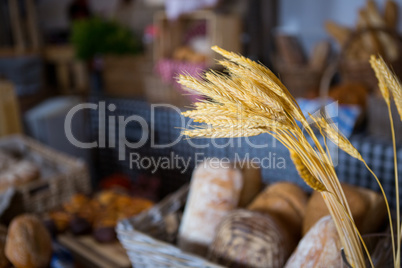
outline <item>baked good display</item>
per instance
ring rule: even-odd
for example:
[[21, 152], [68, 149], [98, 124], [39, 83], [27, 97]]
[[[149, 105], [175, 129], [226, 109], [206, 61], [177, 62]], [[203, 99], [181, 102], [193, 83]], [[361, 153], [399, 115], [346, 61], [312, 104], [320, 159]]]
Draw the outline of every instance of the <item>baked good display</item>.
[[327, 216], [320, 219], [308, 232], [299, 243], [296, 249], [292, 254], [285, 266], [286, 268], [315, 267], [324, 267], [321, 265], [325, 264], [325, 267], [331, 268], [340, 267], [342, 262], [340, 249], [341, 247], [341, 242], [334, 223], [331, 216]]
[[49, 264], [52, 252], [52, 244], [50, 235], [43, 224], [36, 216], [29, 214], [25, 214], [14, 218], [9, 227], [5, 248], [5, 253], [10, 262], [17, 268], [36, 268], [45, 267]]
[[289, 228], [296, 237], [300, 236], [301, 228], [305, 214], [308, 198], [304, 190], [297, 185], [289, 182], [279, 182], [274, 184], [267, 186], [264, 191], [259, 194], [248, 207], [249, 210], [257, 211], [263, 213], [265, 213], [278, 218], [284, 226], [289, 226]]
[[283, 266], [294, 248], [297, 241], [287, 231], [284, 226], [269, 215], [251, 211], [243, 210], [235, 210], [225, 217], [219, 226], [217, 230], [215, 238], [210, 248], [211, 261], [212, 260], [227, 267], [251, 267], [255, 268], [260, 267], [262, 268], [267, 267], [279, 268]]
[[188, 198], [179, 230], [179, 245], [183, 250], [203, 255], [207, 252], [207, 248], [212, 241], [214, 237], [217, 226], [226, 215], [238, 205], [243, 184], [242, 174], [239, 169], [234, 168], [232, 165], [222, 161], [214, 161], [210, 159], [198, 165], [193, 172]]
[[92, 198], [82, 194], [76, 194], [71, 197], [69, 201], [63, 204], [62, 209], [49, 212], [47, 216], [51, 219], [58, 233], [68, 230], [77, 235], [87, 234], [92, 232], [94, 238], [100, 242], [110, 242], [114, 241], [116, 237], [114, 229], [117, 223], [120, 219], [132, 217], [153, 206], [153, 202], [147, 199], [129, 196], [126, 193], [115, 190], [105, 190], [98, 193]]
[[35, 164], [29, 161], [22, 160], [22, 161], [17, 162], [7, 166], [7, 167], [0, 172], [0, 190], [4, 190], [12, 186], [16, 186], [21, 185], [34, 180], [38, 178], [40, 174], [39, 169]]

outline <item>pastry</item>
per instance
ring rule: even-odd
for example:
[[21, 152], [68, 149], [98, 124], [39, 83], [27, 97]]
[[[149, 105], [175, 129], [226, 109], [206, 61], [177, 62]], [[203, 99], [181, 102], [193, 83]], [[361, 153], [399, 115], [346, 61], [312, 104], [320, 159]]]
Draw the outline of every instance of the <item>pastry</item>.
[[179, 230], [179, 246], [184, 250], [204, 255], [209, 245], [213, 240], [217, 226], [226, 215], [238, 205], [240, 194], [243, 184], [243, 179], [240, 170], [235, 168], [231, 164], [215, 159], [211, 159], [205, 161], [195, 168], [193, 173], [188, 197], [181, 224]]
[[52, 244], [50, 235], [43, 224], [35, 215], [25, 214], [15, 218], [11, 223], [9, 227], [5, 249], [6, 256], [16, 268], [36, 268], [45, 267], [49, 264], [52, 252]]
[[278, 268], [282, 267], [296, 245], [296, 240], [287, 231], [282, 224], [277, 222], [276, 219], [268, 215], [245, 210], [236, 210], [227, 215], [219, 226], [214, 240], [210, 248], [211, 260], [228, 267], [251, 267], [255, 268], [259, 267], [263, 268], [267, 267]]

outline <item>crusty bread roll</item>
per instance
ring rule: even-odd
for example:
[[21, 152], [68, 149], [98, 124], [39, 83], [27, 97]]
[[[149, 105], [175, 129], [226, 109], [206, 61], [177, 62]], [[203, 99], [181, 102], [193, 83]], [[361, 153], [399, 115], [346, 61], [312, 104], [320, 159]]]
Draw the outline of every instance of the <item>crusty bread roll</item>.
[[211, 245], [210, 250], [210, 255], [212, 260], [227, 267], [251, 267], [255, 268], [259, 267], [263, 268], [267, 267], [278, 268], [282, 267], [296, 245], [296, 239], [288, 233], [286, 228], [274, 218], [269, 215], [246, 210], [235, 210], [226, 217], [219, 226], [214, 241]]
[[341, 263], [342, 261], [340, 252], [341, 246], [341, 242], [334, 223], [331, 216], [327, 216], [320, 219], [308, 232], [299, 243], [296, 249], [292, 254], [285, 266], [285, 268], [298, 268], [302, 267], [317, 268], [323, 267], [330, 268], [334, 268], [341, 267]]
[[202, 255], [206, 253], [209, 245], [213, 240], [217, 226], [226, 215], [238, 205], [243, 182], [242, 174], [239, 169], [236, 169], [230, 164], [213, 159], [209, 159], [197, 166], [193, 173], [189, 194], [179, 230], [179, 246], [184, 250]]
[[295, 184], [288, 182], [279, 182], [269, 186], [261, 193], [254, 200], [247, 208], [251, 210], [269, 214], [278, 218], [284, 225], [289, 226], [289, 230], [296, 236], [300, 235], [303, 220], [308, 199], [307, 195], [304, 190]]
[[[357, 227], [361, 233], [365, 233], [377, 231], [377, 230], [382, 224], [386, 214], [385, 204], [382, 196], [370, 190], [345, 184], [341, 184], [351, 211], [354, 220]], [[306, 212], [303, 223], [303, 234], [306, 234], [309, 229], [323, 216], [330, 215], [321, 194], [315, 191], [310, 198], [307, 205]]]
[[16, 268], [36, 268], [45, 267], [49, 264], [52, 252], [52, 244], [50, 235], [43, 224], [36, 216], [27, 214], [16, 217], [12, 222], [9, 227], [5, 249], [6, 256]]

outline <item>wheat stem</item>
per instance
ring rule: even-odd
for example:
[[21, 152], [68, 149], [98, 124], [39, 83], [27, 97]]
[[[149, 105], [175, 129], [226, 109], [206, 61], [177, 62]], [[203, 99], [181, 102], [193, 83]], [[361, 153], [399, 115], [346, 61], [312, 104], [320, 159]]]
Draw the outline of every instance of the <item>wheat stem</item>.
[[394, 125], [393, 120], [390, 103], [387, 104], [390, 121], [390, 122], [392, 137], [393, 146], [394, 160], [395, 183], [396, 198], [396, 202], [397, 224], [397, 253], [396, 257], [395, 264], [396, 267], [400, 267], [400, 250], [401, 242], [400, 238], [401, 234], [400, 219], [400, 213], [399, 194], [399, 190], [398, 171], [397, 160], [396, 145], [394, 127]]

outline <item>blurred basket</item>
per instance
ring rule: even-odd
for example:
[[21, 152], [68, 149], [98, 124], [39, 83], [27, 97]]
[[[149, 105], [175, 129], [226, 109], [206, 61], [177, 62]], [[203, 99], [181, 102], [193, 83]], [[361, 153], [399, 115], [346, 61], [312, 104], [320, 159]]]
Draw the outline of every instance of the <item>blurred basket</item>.
[[189, 186], [185, 185], [177, 191], [167, 197], [151, 209], [132, 218], [123, 220], [119, 222], [116, 228], [117, 235], [119, 240], [125, 248], [133, 266], [137, 268], [142, 267], [178, 267], [209, 267], [213, 268], [222, 266], [212, 263], [206, 260], [201, 257], [186, 253], [181, 250], [174, 245], [177, 235], [178, 227], [180, 223], [181, 212], [184, 207], [187, 197]]
[[295, 98], [300, 97], [306, 97], [308, 92], [318, 92], [319, 87], [320, 83], [324, 70], [319, 70], [304, 66], [285, 66], [282, 64], [277, 64], [277, 69], [279, 74], [279, 78], [289, 91]]
[[41, 169], [41, 178], [26, 184], [20, 186], [16, 186], [16, 190], [22, 196], [18, 199], [18, 204], [12, 205], [21, 209], [26, 212], [38, 213], [45, 212], [58, 206], [70, 199], [70, 197], [78, 192], [89, 194], [91, 190], [90, 177], [86, 164], [82, 161], [65, 155], [43, 145], [30, 138], [18, 135], [2, 138], [0, 141], [0, 149], [17, 154], [34, 162]]
[[[346, 59], [345, 54], [349, 48], [357, 38], [366, 33], [375, 31], [387, 33], [395, 39], [399, 44], [399, 51], [401, 50], [402, 40], [401, 36], [395, 31], [385, 28], [366, 28], [356, 31], [351, 34], [349, 38], [345, 43], [341, 51], [339, 59], [339, 68], [341, 76], [343, 81], [348, 82], [357, 82], [362, 83], [372, 92], [377, 86], [378, 82], [374, 72], [368, 60], [356, 60]], [[392, 67], [392, 68], [398, 77], [401, 77], [402, 73], [402, 55], [399, 55], [398, 59], [391, 61], [387, 61], [387, 64]]]

